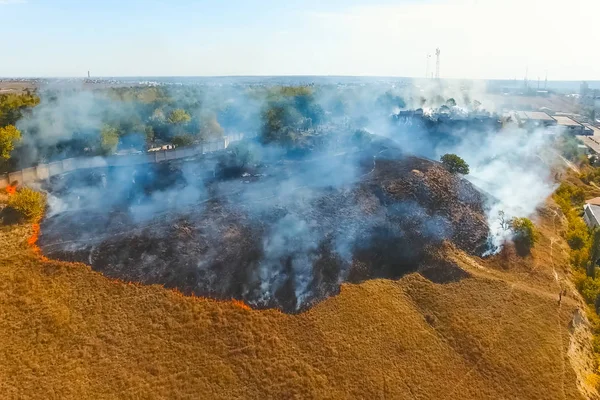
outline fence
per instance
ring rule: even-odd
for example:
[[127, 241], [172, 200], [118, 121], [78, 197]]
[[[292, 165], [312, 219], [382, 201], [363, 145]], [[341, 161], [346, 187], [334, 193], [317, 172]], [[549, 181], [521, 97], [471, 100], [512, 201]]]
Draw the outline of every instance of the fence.
[[84, 157], [72, 158], [46, 164], [41, 164], [35, 167], [28, 168], [2, 175], [0, 175], [0, 188], [3, 188], [15, 182], [19, 184], [25, 184], [48, 179], [50, 177], [74, 170], [110, 166], [126, 166], [160, 162], [191, 157], [223, 150], [227, 148], [231, 142], [239, 141], [244, 138], [244, 134], [227, 135], [222, 139], [215, 141], [203, 143], [199, 145], [145, 153], [141, 154], [124, 156], [94, 157]]

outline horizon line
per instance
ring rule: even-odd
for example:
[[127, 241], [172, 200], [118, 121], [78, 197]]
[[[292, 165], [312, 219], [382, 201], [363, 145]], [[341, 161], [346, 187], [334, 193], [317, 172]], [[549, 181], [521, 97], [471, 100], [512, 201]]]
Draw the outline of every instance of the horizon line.
[[[211, 78], [215, 79], [224, 78], [280, 78], [309, 77], [318, 78], [375, 78], [398, 79], [404, 79], [434, 81], [436, 80], [445, 81], [506, 81], [523, 82], [523, 79], [507, 78], [434, 78], [403, 76], [373, 75], [336, 75], [296, 74], [264, 75], [260, 73], [253, 75], [101, 75], [86, 77], [88, 76], [0, 76], [0, 80], [14, 80], [18, 79], [27, 80], [52, 79], [82, 79], [80, 80], [95, 79], [126, 78]], [[574, 79], [548, 79], [547, 82], [600, 82], [600, 79]], [[527, 82], [538, 82], [532, 79]], [[540, 79], [540, 83], [546, 81]]]

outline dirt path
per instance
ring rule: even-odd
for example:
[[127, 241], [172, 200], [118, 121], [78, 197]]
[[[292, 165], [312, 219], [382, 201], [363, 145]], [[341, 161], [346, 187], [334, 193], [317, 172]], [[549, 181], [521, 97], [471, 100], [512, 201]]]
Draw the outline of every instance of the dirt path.
[[561, 155], [559, 155], [559, 156], [566, 165], [572, 170], [578, 174], [580, 173], [580, 171], [578, 167], [570, 161]]

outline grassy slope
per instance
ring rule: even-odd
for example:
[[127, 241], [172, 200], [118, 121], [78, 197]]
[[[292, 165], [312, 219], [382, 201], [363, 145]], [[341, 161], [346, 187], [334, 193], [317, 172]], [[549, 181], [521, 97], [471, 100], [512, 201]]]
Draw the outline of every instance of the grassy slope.
[[[581, 399], [566, 352], [569, 346], [569, 322], [578, 303], [569, 297], [558, 307], [553, 268], [562, 276], [567, 263], [563, 240], [553, 237], [552, 218], [545, 218], [542, 224], [543, 239], [532, 257], [522, 261], [510, 253], [488, 260], [473, 259], [449, 247], [447, 255], [473, 274], [472, 278], [449, 284], [434, 284], [415, 273], [396, 282], [376, 279], [359, 285], [344, 285], [340, 295], [325, 301], [303, 314], [294, 316], [272, 311], [249, 311], [233, 304], [185, 297], [157, 286], [145, 287], [110, 281], [84, 265], [43, 260], [25, 245], [29, 227], [1, 228], [0, 291], [0, 390], [3, 398], [270, 398], [517, 399]], [[549, 257], [550, 240], [557, 240]]]

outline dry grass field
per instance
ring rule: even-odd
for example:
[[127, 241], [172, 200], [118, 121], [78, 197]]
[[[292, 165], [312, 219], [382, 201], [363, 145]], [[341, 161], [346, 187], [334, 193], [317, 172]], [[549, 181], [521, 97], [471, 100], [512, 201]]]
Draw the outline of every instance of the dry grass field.
[[27, 242], [32, 232], [31, 226], [0, 227], [0, 344], [0, 397], [4, 399], [44, 398], [77, 399], [135, 398], [244, 399], [582, 399], [586, 389], [590, 398], [596, 396], [586, 384], [592, 369], [584, 320], [572, 323], [581, 304], [572, 289], [559, 307], [557, 300], [560, 285], [567, 285], [567, 246], [558, 234], [564, 222], [551, 205], [541, 210], [537, 222], [543, 237], [531, 256], [521, 259], [510, 249], [490, 259], [473, 258], [447, 245], [444, 256], [471, 275], [461, 281], [436, 284], [415, 273], [396, 281], [373, 280], [357, 285], [345, 284], [339, 294], [296, 316], [273, 311], [255, 311], [239, 304], [183, 296], [159, 286], [142, 286], [109, 280], [87, 266], [43, 259]]
[[554, 111], [565, 112], [571, 112], [576, 113], [580, 111], [580, 108], [578, 104], [574, 99], [559, 95], [551, 95], [547, 97], [535, 96], [504, 95], [490, 94], [486, 94], [486, 100], [491, 102], [496, 105], [499, 109], [528, 110], [536, 110], [545, 107]]
[[36, 84], [32, 81], [0, 81], [0, 94], [13, 93], [19, 93], [24, 92], [28, 89], [33, 91], [36, 87]]

